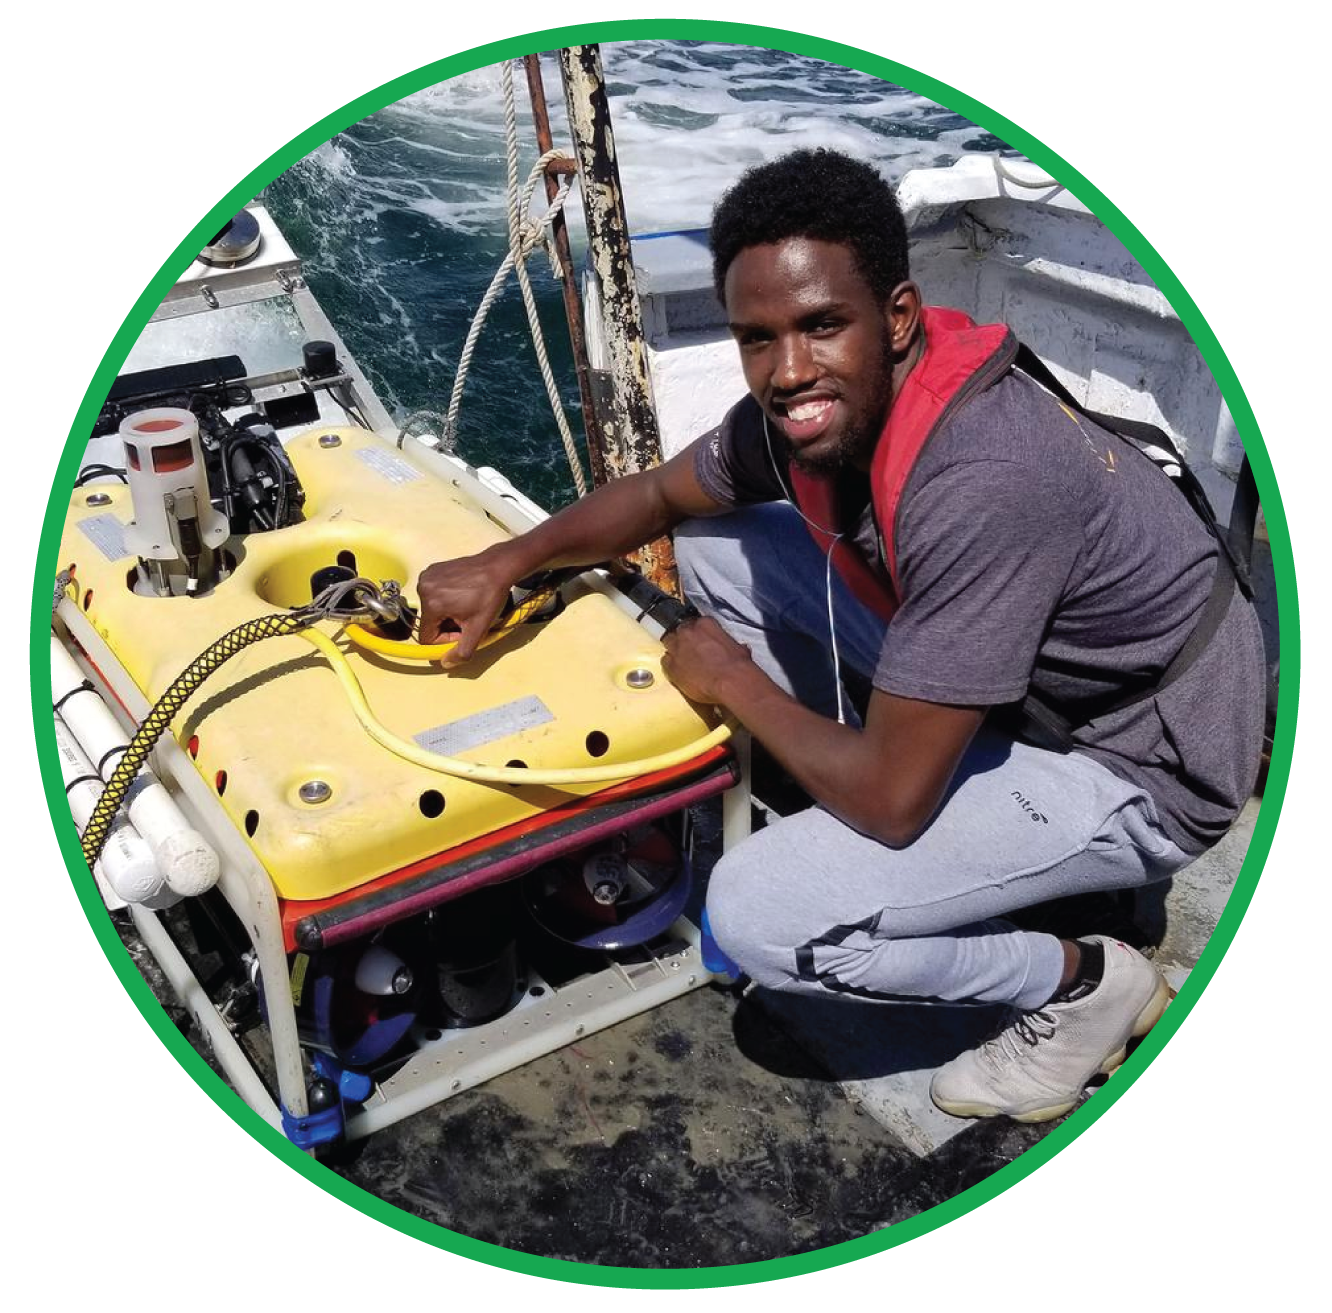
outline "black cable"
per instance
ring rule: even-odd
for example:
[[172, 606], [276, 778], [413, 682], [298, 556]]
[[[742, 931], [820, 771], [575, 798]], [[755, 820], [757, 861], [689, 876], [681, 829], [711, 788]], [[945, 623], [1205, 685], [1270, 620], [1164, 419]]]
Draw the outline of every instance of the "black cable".
[[93, 478], [110, 475], [118, 477], [122, 483], [128, 483], [126, 470], [103, 463], [94, 463], [80, 469], [74, 484], [75, 488], [83, 487], [87, 481]]
[[329, 394], [353, 423], [360, 427], [371, 429], [370, 425], [358, 408], [354, 410], [330, 387]]

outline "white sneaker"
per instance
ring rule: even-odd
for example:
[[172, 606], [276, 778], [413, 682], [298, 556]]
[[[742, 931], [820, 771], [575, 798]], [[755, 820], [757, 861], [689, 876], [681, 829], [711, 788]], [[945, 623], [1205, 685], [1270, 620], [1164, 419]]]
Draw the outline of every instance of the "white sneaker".
[[1005, 1025], [981, 1046], [958, 1056], [936, 1072], [931, 1084], [931, 1099], [942, 1111], [970, 1118], [1005, 1114], [1021, 1122], [1042, 1122], [1062, 1115], [1074, 1107], [1087, 1083], [1099, 1073], [1108, 1074], [1125, 1061], [1128, 1039], [1144, 1036], [1161, 1016], [1172, 995], [1168, 984], [1148, 961], [1127, 945], [1100, 935], [1086, 940], [1102, 944], [1105, 968], [1099, 985], [1073, 1002], [1050, 1003], [1033, 1012], [1015, 1012]]

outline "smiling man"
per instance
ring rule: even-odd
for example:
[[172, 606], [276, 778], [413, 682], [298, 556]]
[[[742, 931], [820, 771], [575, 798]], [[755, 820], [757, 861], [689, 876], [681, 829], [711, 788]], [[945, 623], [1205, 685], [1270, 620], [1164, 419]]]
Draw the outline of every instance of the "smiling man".
[[785, 439], [787, 455], [806, 473], [834, 476], [847, 467], [868, 471], [887, 412], [887, 400], [897, 393], [921, 354], [925, 342], [916, 329], [920, 301], [907, 295], [905, 278], [895, 309], [884, 315], [898, 282], [880, 292], [862, 274], [853, 248], [838, 243], [799, 236], [739, 249], [727, 266], [722, 292], [751, 393]]
[[[883, 1001], [1009, 1005], [1005, 1027], [934, 1075], [932, 1098], [953, 1114], [1046, 1120], [1072, 1108], [1088, 1080], [1122, 1061], [1126, 1044], [1156, 1023], [1169, 996], [1161, 976], [1134, 950], [1100, 935], [1072, 941], [1013, 928], [1003, 914], [1072, 893], [1135, 887], [1170, 876], [1222, 835], [1253, 788], [1261, 742], [1264, 674], [1257, 618], [1219, 563], [1217, 543], [1171, 481], [1129, 444], [1061, 403], [1016, 366], [1018, 345], [1005, 325], [977, 326], [957, 311], [925, 307], [908, 273], [906, 229], [890, 188], [868, 166], [831, 151], [799, 152], [747, 173], [717, 207], [711, 231], [714, 272], [750, 390], [717, 428], [658, 469], [608, 485], [521, 537], [469, 559], [432, 565], [420, 578], [423, 640], [431, 641], [449, 616], [460, 635], [455, 659], [468, 659], [516, 580], [541, 568], [603, 561], [674, 528], [684, 590], [706, 615], [670, 636], [663, 668], [689, 698], [729, 709], [815, 801], [725, 854], [712, 876], [707, 905], [717, 941], [758, 983], [772, 988]], [[1068, 730], [1055, 750], [1004, 732], [1000, 711], [1054, 709]]]

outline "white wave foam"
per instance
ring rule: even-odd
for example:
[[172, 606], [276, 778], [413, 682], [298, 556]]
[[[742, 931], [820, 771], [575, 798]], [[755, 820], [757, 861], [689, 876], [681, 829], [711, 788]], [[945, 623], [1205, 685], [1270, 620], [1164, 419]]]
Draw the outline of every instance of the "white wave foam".
[[[390, 408], [442, 405], [469, 314], [505, 247], [505, 159], [501, 68], [475, 70], [412, 95], [348, 130], [296, 166], [289, 186], [278, 186], [314, 284]], [[979, 129], [924, 97], [855, 70], [780, 52], [736, 46], [633, 42], [604, 44], [602, 50], [630, 228], [637, 234], [707, 226], [716, 201], [744, 169], [800, 147], [832, 146], [868, 161], [894, 180], [911, 167], [954, 161], [983, 136]], [[487, 415], [508, 435], [502, 462], [526, 480], [548, 457], [539, 440], [522, 437], [525, 425], [544, 433], [546, 401], [538, 385], [529, 397], [506, 364], [493, 381], [487, 373], [492, 361], [508, 360], [516, 340], [491, 327], [469, 384], [468, 421], [484, 427]], [[542, 70], [556, 145], [568, 146], [562, 88], [555, 59], [546, 57]], [[524, 79], [518, 71], [516, 85], [522, 178], [536, 155]], [[577, 263], [584, 243], [577, 187], [566, 206]], [[270, 332], [258, 369], [271, 353], [285, 363], [286, 341]]]
[[353, 177], [355, 173], [354, 165], [349, 151], [346, 145], [335, 139], [323, 144], [308, 156], [305, 162], [310, 168], [318, 170], [332, 178], [345, 179]]
[[[620, 167], [632, 228], [641, 232], [706, 225], [716, 201], [743, 169], [800, 147], [830, 146], [868, 160], [894, 179], [911, 167], [954, 161], [980, 131], [926, 98], [859, 71], [783, 52], [717, 44], [693, 45], [643, 41], [604, 44], [602, 57], [611, 97]], [[412, 187], [404, 177], [362, 174], [344, 138], [315, 152], [314, 163], [330, 184], [354, 186], [357, 219], [374, 219], [391, 207], [421, 212], [451, 231], [473, 236], [504, 233], [504, 209], [498, 198], [504, 170], [502, 71], [494, 66], [469, 72], [418, 92], [375, 116], [377, 131], [359, 152], [395, 146], [420, 159]], [[552, 56], [542, 64], [548, 102], [559, 145], [564, 117], [558, 69]], [[522, 76], [517, 77], [523, 174], [534, 157]], [[582, 226], [577, 197], [567, 207], [571, 225]]]
[[472, 236], [502, 231], [505, 220], [505, 195], [502, 188], [489, 189], [477, 188], [474, 196], [465, 200], [447, 200], [433, 196], [417, 198], [409, 202], [407, 208], [427, 216], [451, 231]]

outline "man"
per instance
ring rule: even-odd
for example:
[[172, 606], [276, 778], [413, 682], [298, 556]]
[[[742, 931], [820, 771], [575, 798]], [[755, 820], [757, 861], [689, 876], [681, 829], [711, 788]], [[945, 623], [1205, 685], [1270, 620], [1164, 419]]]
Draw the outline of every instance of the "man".
[[[656, 470], [608, 485], [521, 537], [468, 559], [431, 566], [420, 578], [423, 640], [457, 627], [456, 661], [469, 658], [515, 580], [540, 568], [601, 561], [675, 528], [684, 590], [706, 615], [667, 639], [666, 673], [689, 698], [729, 709], [818, 804], [773, 824], [724, 856], [712, 876], [707, 907], [717, 941], [757, 982], [770, 988], [889, 1001], [1009, 1004], [1012, 1018], [991, 1040], [942, 1067], [931, 1084], [935, 1104], [956, 1115], [1046, 1120], [1072, 1108], [1088, 1080], [1122, 1062], [1126, 1044], [1156, 1023], [1169, 997], [1164, 980], [1135, 950], [1099, 935], [1076, 941], [1014, 929], [1002, 914], [1072, 893], [1132, 887], [1169, 877], [1223, 834], [1254, 785], [1263, 724], [1263, 649], [1252, 607], [1230, 589], [1216, 631], [1182, 675], [1144, 698], [1197, 627], [1217, 579], [1217, 544], [1178, 490], [1145, 456], [1061, 403], [1014, 366], [1016, 343], [1004, 325], [977, 327], [956, 312], [926, 309], [908, 274], [906, 229], [890, 188], [867, 166], [830, 151], [800, 152], [748, 172], [717, 207], [710, 234], [715, 277], [750, 389], [717, 429]], [[1015, 705], [1034, 693], [1073, 723], [1071, 752], [1033, 746], [996, 729], [991, 709]], [[863, 721], [845, 695], [844, 674], [870, 683]]]

